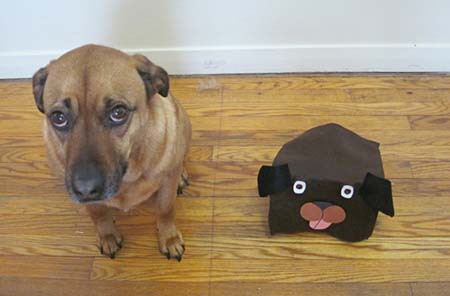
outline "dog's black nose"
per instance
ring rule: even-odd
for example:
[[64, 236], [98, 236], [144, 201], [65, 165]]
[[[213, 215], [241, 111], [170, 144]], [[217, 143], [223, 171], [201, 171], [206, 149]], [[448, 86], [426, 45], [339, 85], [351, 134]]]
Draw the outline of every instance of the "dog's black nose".
[[92, 163], [81, 163], [76, 165], [73, 169], [72, 174], [72, 185], [73, 191], [77, 197], [81, 202], [99, 199], [103, 195], [105, 180], [103, 175], [96, 165]]

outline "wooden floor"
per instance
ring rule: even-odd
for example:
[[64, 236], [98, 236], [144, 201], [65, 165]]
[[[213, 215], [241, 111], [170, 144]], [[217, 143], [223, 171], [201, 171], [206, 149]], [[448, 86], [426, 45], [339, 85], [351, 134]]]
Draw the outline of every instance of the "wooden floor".
[[[183, 103], [191, 117], [194, 131], [193, 146], [189, 155], [188, 169], [191, 175], [191, 185], [177, 201], [178, 223], [187, 243], [187, 252], [181, 263], [166, 260], [158, 253], [154, 222], [145, 208], [138, 208], [127, 214], [118, 213], [117, 224], [125, 238], [124, 247], [115, 260], [102, 257], [95, 246], [95, 233], [87, 214], [67, 197], [62, 182], [52, 177], [47, 165], [41, 132], [41, 115], [35, 108], [29, 81], [0, 82], [0, 295], [338, 295], [450, 295], [450, 76], [334, 76], [314, 75], [308, 76], [234, 76], [172, 78], [172, 91]], [[336, 122], [380, 143], [387, 177], [393, 181], [396, 216], [393, 220], [381, 214], [373, 235], [368, 241], [350, 244], [323, 235], [307, 234], [269, 236], [267, 222], [268, 200], [257, 197], [256, 174], [261, 164], [269, 164], [282, 144], [305, 130], [329, 122]]]

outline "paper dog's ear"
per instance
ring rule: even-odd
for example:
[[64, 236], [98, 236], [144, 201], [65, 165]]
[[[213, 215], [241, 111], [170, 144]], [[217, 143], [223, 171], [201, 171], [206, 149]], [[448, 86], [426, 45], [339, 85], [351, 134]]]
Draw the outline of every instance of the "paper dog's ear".
[[391, 182], [386, 179], [378, 177], [370, 173], [367, 173], [362, 186], [360, 190], [360, 193], [368, 205], [374, 209], [392, 217], [394, 216], [394, 211], [392, 195]]
[[291, 177], [289, 169], [288, 164], [285, 164], [277, 166], [261, 166], [258, 176], [258, 189], [260, 197], [264, 197], [270, 194], [280, 192], [291, 186]]

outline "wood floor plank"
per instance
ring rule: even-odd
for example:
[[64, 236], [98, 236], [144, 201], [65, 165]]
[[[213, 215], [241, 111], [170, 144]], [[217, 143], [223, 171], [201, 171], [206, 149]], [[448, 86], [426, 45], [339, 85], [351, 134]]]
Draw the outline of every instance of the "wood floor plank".
[[185, 187], [183, 191], [182, 197], [205, 197], [214, 195], [214, 188], [216, 169], [216, 163], [208, 159], [208, 161], [186, 162], [185, 167], [188, 173], [189, 177], [189, 186]]
[[418, 296], [426, 296], [430, 295], [437, 296], [444, 296], [449, 294], [450, 286], [450, 282], [435, 282], [433, 283], [412, 283], [411, 285], [413, 294], [411, 295]]
[[[432, 159], [442, 161], [446, 161], [450, 160], [450, 146], [418, 146], [384, 145], [379, 149], [381, 150], [382, 158], [391, 159], [396, 158], [405, 161], [424, 161]], [[268, 145], [266, 146], [255, 146], [225, 146], [215, 147], [217, 160], [221, 162], [272, 162], [281, 147]]]
[[[262, 164], [261, 162], [246, 162], [243, 166], [242, 162], [218, 162], [217, 167], [216, 178], [218, 183], [222, 180], [238, 179], [246, 179], [246, 178], [255, 180], [259, 170]], [[385, 175], [391, 178], [413, 178], [410, 162], [396, 159], [391, 159], [385, 158], [383, 164]]]
[[54, 279], [72, 279], [85, 280], [89, 278], [93, 258], [67, 257], [30, 256], [0, 256], [0, 278], [7, 277], [51, 278]]
[[[223, 91], [223, 105], [225, 109], [240, 106], [247, 107], [251, 105], [257, 108], [260, 106], [271, 105], [276, 109], [292, 104], [300, 106], [316, 104], [316, 108], [322, 104], [325, 109], [327, 105], [340, 104], [353, 104], [357, 106], [361, 104], [366, 104], [376, 106], [382, 106], [388, 103], [395, 104], [399, 104], [407, 108], [407, 103], [438, 104], [447, 105], [450, 89], [416, 89], [412, 90], [408, 89], [376, 89], [370, 88], [368, 89], [301, 89], [297, 90], [285, 89], [267, 90], [263, 91], [257, 90], [242, 90], [236, 91], [227, 89]], [[290, 109], [285, 108], [285, 112], [290, 112]], [[395, 112], [395, 110], [390, 110], [390, 112]]]
[[[52, 173], [47, 162], [45, 161], [26, 162], [22, 161], [17, 163], [5, 162], [0, 162], [0, 176], [16, 178], [37, 178], [54, 180], [55, 178]], [[62, 182], [61, 179], [57, 181]]]
[[225, 90], [259, 90], [264, 91], [282, 89], [364, 89], [373, 88], [377, 89], [381, 88], [392, 89], [448, 89], [450, 84], [450, 77], [445, 75], [427, 76], [418, 76], [414, 75], [408, 76], [393, 76], [389, 75], [371, 76], [357, 76], [347, 75], [332, 76], [320, 75], [300, 76], [293, 75], [289, 76], [282, 75], [252, 76], [247, 78], [244, 83], [241, 77], [225, 76], [216, 78], [222, 85]]
[[222, 124], [222, 130], [243, 130], [247, 131], [258, 130], [265, 130], [274, 131], [292, 128], [299, 128], [301, 127], [307, 129], [330, 123], [336, 123], [350, 129], [383, 130], [388, 125], [390, 128], [398, 130], [409, 130], [410, 128], [408, 118], [404, 116], [354, 116], [350, 117], [346, 116], [309, 116], [291, 115], [287, 116], [283, 115], [278, 115], [276, 116], [264, 116], [258, 117], [236, 116], [229, 116], [223, 117]]
[[[232, 253], [222, 255], [226, 257], [239, 258], [251, 257], [264, 252], [264, 258], [272, 256], [277, 259], [284, 258], [291, 252], [290, 256], [295, 257], [312, 257], [316, 256], [314, 260], [321, 256], [324, 258], [336, 256], [331, 251], [328, 254], [326, 250], [320, 250], [316, 253], [311, 254], [312, 249], [322, 243], [326, 246], [330, 240], [336, 243], [332, 237], [328, 237], [321, 234], [307, 232], [295, 235], [279, 234], [272, 238], [268, 239], [269, 235], [269, 228], [266, 215], [265, 221], [255, 221], [242, 223], [242, 228], [237, 228], [230, 223], [218, 224], [214, 229], [216, 233], [222, 233], [224, 237], [224, 241], [242, 240], [242, 249], [236, 250], [234, 244], [228, 245], [226, 250], [221, 250], [213, 253], [220, 257], [222, 252], [228, 251]], [[361, 248], [358, 256], [365, 260], [370, 252], [370, 246], [374, 246], [378, 244], [384, 249], [388, 250], [392, 249], [390, 242], [395, 242], [392, 246], [397, 245], [404, 245], [398, 252], [403, 254], [403, 258], [413, 260], [414, 256], [448, 258], [448, 248], [441, 242], [442, 236], [449, 236], [448, 223], [444, 220], [449, 218], [440, 216], [436, 218], [418, 221], [412, 218], [400, 218], [401, 221], [393, 222], [381, 217], [369, 241], [360, 244]], [[255, 254], [251, 254], [248, 246], [258, 239], [262, 240], [265, 238], [263, 246], [268, 247], [255, 248]], [[282, 242], [286, 243], [283, 250], [283, 255], [275, 253], [271, 248], [276, 246], [278, 242]], [[295, 246], [298, 244], [304, 244], [309, 242], [312, 244], [291, 249], [289, 246]], [[301, 248], [309, 249], [309, 253], [305, 254], [298, 252]], [[373, 256], [377, 258], [383, 257], [383, 253], [374, 252]], [[341, 250], [348, 251], [352, 250], [351, 246], [346, 247], [342, 245]], [[421, 244], [423, 245], [415, 251], [412, 250], [415, 244]], [[416, 221], [419, 225], [416, 227], [411, 227]], [[438, 226], [433, 222], [437, 220]], [[409, 241], [411, 244], [408, 250]], [[215, 241], [214, 246], [218, 244]], [[220, 235], [218, 239], [220, 243]]]
[[213, 157], [214, 146], [191, 146], [188, 153], [187, 160], [192, 162], [197, 161], [210, 161], [214, 158]]
[[31, 80], [23, 80], [21, 81], [3, 81], [0, 85], [0, 104], [4, 103], [6, 105], [15, 105], [10, 101], [6, 100], [13, 99], [17, 99], [18, 96], [31, 96], [32, 98], [32, 85]]
[[413, 130], [449, 130], [450, 128], [450, 116], [441, 115], [443, 116], [437, 115], [439, 116], [410, 116], [409, 119]]
[[450, 90], [420, 90], [380, 89], [353, 89], [349, 90], [329, 89], [309, 89], [307, 90], [250, 91], [234, 91], [224, 90], [223, 95], [223, 114], [227, 116], [252, 116], [256, 117], [274, 115], [333, 115], [337, 116], [350, 115], [449, 115], [449, 100]]
[[368, 89], [348, 89], [348, 94], [353, 102], [397, 102], [439, 102], [444, 103], [448, 101], [448, 97], [450, 93], [450, 89], [441, 88], [423, 89], [406, 88], [376, 89], [366, 88]]
[[93, 296], [104, 295], [152, 295], [167, 296], [179, 294], [181, 289], [184, 294], [191, 295], [208, 295], [209, 283], [192, 283], [186, 282], [182, 284], [182, 288], [180, 288], [180, 283], [151, 281], [136, 282], [124, 281], [102, 281], [84, 280], [66, 279], [62, 285], [61, 280], [14, 277], [0, 277], [0, 295], [4, 295], [27, 296], [31, 295], [36, 296], [50, 296], [73, 295]]
[[220, 91], [222, 88], [218, 78], [221, 76], [215, 75], [206, 75], [184, 76], [178, 76], [172, 76], [171, 88], [175, 91], [175, 90], [186, 91], [205, 92], [209, 92]]
[[[0, 256], [50, 256], [86, 258], [96, 257], [100, 259], [109, 259], [100, 254], [95, 232], [93, 230], [77, 235], [73, 235], [57, 234], [51, 233], [47, 235], [31, 235], [25, 234], [6, 235], [0, 234], [0, 240], [3, 245], [0, 249]], [[161, 254], [158, 248], [157, 236], [157, 232], [154, 225], [150, 225], [148, 233], [139, 235], [131, 234], [126, 231], [122, 231], [124, 238], [123, 248], [116, 254], [116, 258], [145, 258], [154, 260], [165, 259], [167, 260], [165, 256]], [[183, 237], [186, 242], [186, 251], [184, 255], [184, 259], [189, 258], [193, 260], [210, 259], [211, 224], [206, 222], [202, 225], [192, 224], [179, 224], [179, 229], [183, 232]]]
[[[333, 116], [369, 116], [373, 115], [380, 116], [395, 116], [408, 115], [421, 116], [428, 115], [437, 116], [448, 115], [450, 112], [450, 102], [379, 102], [369, 103], [365, 102], [361, 103], [306, 103], [302, 101], [284, 104], [266, 102], [257, 105], [251, 104], [246, 105], [242, 104], [236, 105], [237, 104], [230, 105], [224, 104], [223, 111], [223, 116], [233, 116], [237, 117], [248, 116], [257, 117], [280, 116], [296, 116], [300, 115], [305, 116], [322, 116], [326, 115]], [[199, 113], [207, 115], [214, 114], [212, 110], [206, 110], [200, 109]]]
[[17, 196], [7, 196], [2, 194], [1, 198], [2, 202], [2, 207], [0, 207], [0, 215], [13, 215], [17, 216], [32, 215], [65, 215], [74, 216], [79, 214], [80, 207], [76, 204], [67, 196], [44, 196], [37, 196], [30, 194], [21, 197]]
[[323, 260], [332, 260], [359, 259], [363, 260], [376, 259], [389, 259], [393, 260], [402, 259], [436, 259], [447, 260], [450, 249], [450, 239], [444, 240], [439, 240], [435, 238], [422, 239], [414, 238], [379, 238], [376, 235], [365, 242], [353, 244], [344, 243], [330, 237], [324, 238], [314, 237], [307, 235], [300, 238], [287, 237], [284, 235], [279, 235], [275, 236], [271, 239], [257, 238], [245, 238], [234, 236], [228, 236], [226, 237], [218, 235], [215, 239], [213, 246], [214, 251], [212, 255], [214, 259], [232, 259], [244, 261], [259, 260], [290, 260], [299, 259], [306, 260], [310, 259]]
[[[247, 261], [241, 260], [221, 260], [212, 260], [211, 275], [211, 281], [236, 281], [278, 283], [304, 283], [308, 282], [319, 283], [331, 283], [335, 282], [344, 283], [411, 282], [444, 281], [448, 281], [450, 277], [448, 270], [450, 269], [450, 260], [434, 259], [398, 260], [381, 260], [376, 259], [370, 260], [366, 259], [362, 260], [345, 260], [341, 259], [337, 260], [251, 260]], [[265, 269], [270, 265], [270, 273]]]
[[21, 177], [20, 179], [7, 175], [3, 175], [5, 176], [0, 176], [0, 184], [2, 184], [2, 196], [9, 197], [25, 197], [34, 198], [38, 197], [67, 198], [67, 193], [64, 186], [63, 182], [55, 177], [47, 177], [43, 178], [35, 177]]
[[150, 281], [173, 282], [209, 282], [209, 275], [210, 259], [185, 258], [180, 262], [173, 260], [169, 261], [165, 258], [161, 257], [160, 259], [136, 258], [118, 258], [114, 260], [105, 260], [105, 258], [95, 258], [91, 276], [91, 280], [134, 281]]
[[409, 146], [407, 147], [399, 145], [387, 145], [381, 148], [383, 158], [384, 157], [398, 157], [406, 160], [413, 161], [426, 161], [432, 159], [436, 161], [446, 161], [450, 160], [450, 151], [449, 146], [437, 146], [439, 147], [431, 146]]
[[432, 160], [434, 161], [412, 161], [410, 164], [413, 176], [416, 178], [450, 178], [450, 161], [438, 161]]
[[349, 284], [337, 283], [297, 283], [293, 284], [279, 283], [268, 283], [264, 281], [256, 283], [245, 283], [240, 282], [239, 284], [226, 282], [213, 282], [211, 285], [211, 295], [216, 296], [238, 295], [245, 296], [255, 295], [266, 296], [276, 296], [280, 295], [291, 296], [304, 296], [308, 295], [315, 296], [329, 295], [342, 296], [354, 295], [369, 296], [411, 296], [409, 284], [405, 283], [353, 283]]
[[[446, 131], [442, 130], [437, 131], [401, 130], [384, 129], [378, 130], [370, 130], [357, 128], [352, 130], [363, 137], [380, 143], [382, 148], [386, 145], [419, 146], [450, 146], [450, 130]], [[224, 146], [262, 146], [271, 145], [280, 147], [285, 143], [300, 135], [303, 132], [307, 130], [302, 127], [298, 127], [298, 129], [289, 128], [274, 131], [260, 130], [234, 130], [222, 131], [220, 138], [220, 144]]]
[[15, 164], [19, 162], [24, 162], [26, 163], [39, 161], [43, 162], [46, 161], [45, 143], [40, 133], [39, 135], [26, 138], [11, 135], [0, 138], [0, 162], [6, 163]]
[[225, 89], [222, 94], [223, 98], [223, 105], [225, 109], [227, 108], [243, 106], [244, 107], [253, 106], [257, 108], [262, 105], [271, 104], [275, 108], [290, 104], [307, 104], [324, 102], [325, 103], [351, 103], [352, 101], [348, 89], [300, 89], [296, 90], [288, 89], [267, 90], [263, 91], [259, 90], [233, 90]]

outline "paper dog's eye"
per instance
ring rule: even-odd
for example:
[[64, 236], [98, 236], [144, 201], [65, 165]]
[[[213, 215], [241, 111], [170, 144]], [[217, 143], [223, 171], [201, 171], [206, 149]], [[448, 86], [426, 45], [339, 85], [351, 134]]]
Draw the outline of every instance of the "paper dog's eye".
[[293, 186], [293, 192], [296, 194], [303, 194], [305, 192], [306, 188], [306, 183], [303, 181], [296, 181]]
[[348, 185], [344, 185], [341, 190], [341, 196], [344, 198], [348, 199], [352, 198], [354, 191], [354, 190], [353, 186]]

